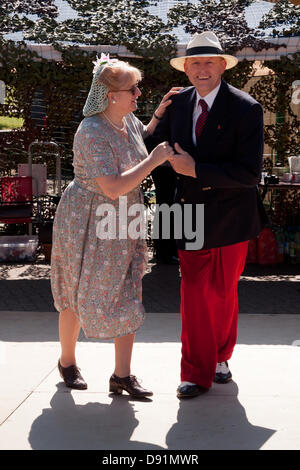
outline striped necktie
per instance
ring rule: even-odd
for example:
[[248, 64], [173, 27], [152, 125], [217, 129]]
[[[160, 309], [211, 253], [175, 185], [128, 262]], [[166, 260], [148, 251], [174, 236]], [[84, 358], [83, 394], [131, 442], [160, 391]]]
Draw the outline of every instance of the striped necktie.
[[196, 124], [195, 129], [196, 140], [199, 141], [198, 140], [201, 135], [206, 121], [208, 116], [208, 106], [204, 99], [200, 99], [199, 102], [200, 106], [201, 104], [202, 111], [200, 115], [197, 120]]

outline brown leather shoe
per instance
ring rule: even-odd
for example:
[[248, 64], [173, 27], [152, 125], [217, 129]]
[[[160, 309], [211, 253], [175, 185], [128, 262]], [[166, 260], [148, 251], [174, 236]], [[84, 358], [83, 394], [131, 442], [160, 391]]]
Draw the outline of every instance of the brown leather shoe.
[[71, 366], [65, 368], [61, 366], [60, 361], [58, 361], [58, 367], [60, 374], [64, 381], [66, 386], [70, 388], [81, 390], [87, 389], [88, 387], [86, 383], [80, 373], [80, 369], [75, 365], [71, 365]]
[[131, 375], [123, 378], [119, 377], [115, 374], [110, 377], [109, 386], [109, 391], [116, 394], [122, 394], [123, 390], [127, 391], [131, 396], [140, 398], [145, 397], [152, 396], [154, 392], [142, 388], [135, 376]]

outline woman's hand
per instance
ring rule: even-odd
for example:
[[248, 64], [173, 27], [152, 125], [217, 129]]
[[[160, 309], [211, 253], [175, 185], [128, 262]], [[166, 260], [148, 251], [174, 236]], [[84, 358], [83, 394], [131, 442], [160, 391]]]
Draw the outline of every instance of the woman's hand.
[[157, 166], [163, 163], [168, 159], [174, 157], [174, 151], [168, 142], [163, 142], [154, 149], [149, 156], [130, 169], [123, 172], [123, 173], [115, 175], [107, 175], [96, 178], [97, 183], [106, 196], [114, 200], [120, 196], [126, 194], [130, 191], [138, 186], [149, 173]]
[[156, 147], [154, 148], [149, 157], [150, 157], [151, 162], [157, 166], [163, 163], [174, 156], [174, 151], [172, 147], [170, 146], [168, 142], [163, 142]]
[[170, 91], [164, 95], [158, 107], [155, 111], [154, 116], [155, 118], [157, 115], [158, 120], [161, 119], [164, 113], [166, 108], [170, 105], [172, 101], [170, 98], [172, 96], [179, 93], [179, 91], [183, 89], [183, 87], [172, 87]]
[[148, 134], [152, 135], [155, 131], [156, 127], [162, 118], [164, 114], [166, 109], [172, 102], [173, 101], [169, 98], [172, 96], [179, 93], [179, 91], [183, 89], [183, 87], [172, 87], [170, 91], [164, 95], [164, 96], [158, 107], [155, 111], [150, 121], [147, 126], [147, 130]]
[[174, 156], [169, 158], [169, 160], [173, 168], [177, 173], [196, 178], [195, 163], [194, 159], [193, 159], [189, 153], [184, 151], [177, 142], [174, 146], [175, 147], [176, 153]]

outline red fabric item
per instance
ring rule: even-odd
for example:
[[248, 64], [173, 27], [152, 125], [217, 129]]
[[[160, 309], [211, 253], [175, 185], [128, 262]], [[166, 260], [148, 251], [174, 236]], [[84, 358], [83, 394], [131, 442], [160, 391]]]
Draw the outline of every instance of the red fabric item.
[[2, 198], [2, 202], [17, 202], [32, 201], [32, 178], [27, 176], [22, 176], [12, 177], [8, 176], [10, 177], [5, 177], [1, 178]]
[[278, 263], [278, 247], [276, 237], [270, 228], [264, 228], [261, 232], [258, 238], [257, 249], [258, 263], [262, 265], [273, 265]]
[[196, 141], [201, 136], [204, 126], [208, 116], [208, 106], [204, 99], [200, 99], [199, 101], [199, 105], [200, 103], [202, 109], [201, 113], [198, 118], [196, 124], [195, 129]]
[[[10, 176], [1, 178], [1, 206], [15, 214], [19, 204], [23, 203], [32, 206], [32, 177], [26, 176], [17, 176], [15, 177]], [[10, 217], [5, 219], [5, 216], [1, 216], [0, 220], [2, 224], [3, 223], [11, 224], [18, 223], [32, 223], [31, 210], [30, 208], [30, 217], [24, 217], [21, 215], [14, 218]], [[20, 214], [23, 214], [23, 210], [21, 210]]]
[[248, 245], [248, 249], [246, 261], [246, 264], [251, 264], [256, 263], [258, 262], [257, 255], [257, 237], [249, 241]]
[[239, 278], [244, 268], [248, 246], [248, 242], [244, 242], [233, 245], [206, 250], [188, 251], [178, 249], [181, 272], [181, 302], [182, 336], [181, 381], [188, 381], [210, 389], [214, 377], [217, 363], [228, 360], [231, 356], [236, 343], [238, 318], [238, 302], [237, 287]]

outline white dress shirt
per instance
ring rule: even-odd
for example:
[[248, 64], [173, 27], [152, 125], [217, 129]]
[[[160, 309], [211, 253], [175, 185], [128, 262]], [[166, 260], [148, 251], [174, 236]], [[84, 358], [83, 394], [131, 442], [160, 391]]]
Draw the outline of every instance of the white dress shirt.
[[196, 123], [199, 116], [201, 115], [202, 111], [201, 104], [200, 106], [199, 101], [200, 99], [204, 99], [207, 104], [209, 112], [211, 108], [221, 85], [221, 82], [219, 85], [208, 94], [204, 97], [200, 96], [197, 90], [196, 91], [196, 100], [193, 115], [193, 121], [192, 136], [194, 145], [196, 146], [197, 144], [195, 132]]

